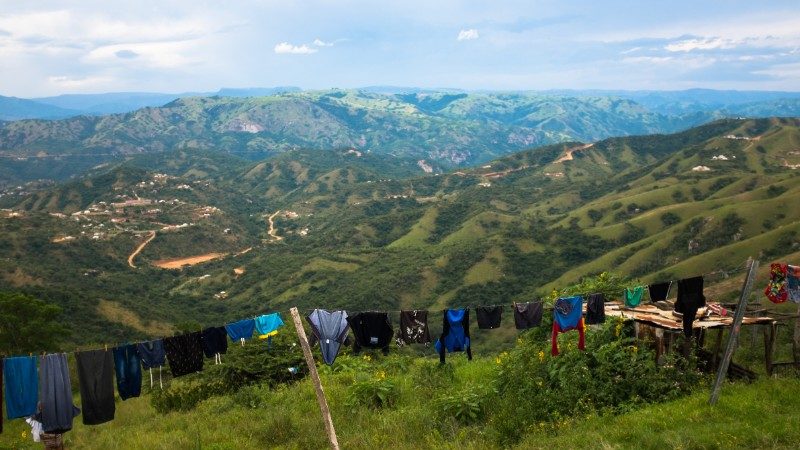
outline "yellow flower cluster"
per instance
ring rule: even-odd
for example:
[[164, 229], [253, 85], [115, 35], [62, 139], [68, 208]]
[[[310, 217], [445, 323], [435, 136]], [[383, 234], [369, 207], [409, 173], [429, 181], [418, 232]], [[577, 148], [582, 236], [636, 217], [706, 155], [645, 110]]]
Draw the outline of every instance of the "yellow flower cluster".
[[369, 355], [364, 355], [363, 358], [365, 361], [370, 362], [371, 360], [371, 356]]
[[382, 380], [386, 379], [386, 375], [385, 371], [380, 371], [376, 373], [376, 379], [381, 380]]
[[545, 358], [545, 354], [544, 351], [539, 351], [538, 356], [540, 362], [543, 362]]

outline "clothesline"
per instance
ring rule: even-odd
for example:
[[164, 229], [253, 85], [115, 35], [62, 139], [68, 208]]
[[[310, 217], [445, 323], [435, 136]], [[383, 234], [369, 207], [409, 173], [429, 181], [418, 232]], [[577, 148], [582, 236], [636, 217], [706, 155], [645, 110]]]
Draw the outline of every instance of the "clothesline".
[[[728, 269], [718, 269], [698, 276], [705, 277], [720, 274], [728, 275], [737, 273], [745, 270], [745, 266], [743, 265]], [[513, 304], [503, 303], [505, 304], [481, 305], [473, 305], [475, 304], [457, 306], [455, 305], [448, 305], [441, 310], [452, 309], [462, 309], [466, 308], [473, 309], [478, 306], [483, 307], [498, 307], [513, 306]], [[107, 350], [124, 345], [131, 344], [138, 344], [154, 340], [163, 339], [162, 338], [154, 338], [133, 342], [128, 341], [114, 344], [104, 344], [103, 348]], [[414, 310], [419, 311], [432, 311], [425, 308], [421, 309], [410, 308], [403, 310], [363, 310], [359, 312], [370, 311], [377, 311], [385, 313], [394, 313], [398, 314], [404, 311]], [[53, 353], [76, 353], [94, 350], [99, 350], [100, 348], [85, 349], [81, 350], [78, 346], [75, 352], [50, 352], [46, 351], [36, 352], [29, 352], [30, 356], [41, 353], [43, 355]], [[289, 309], [284, 310], [268, 309], [262, 312], [248, 318], [253, 319], [262, 315], [272, 313], [285, 314], [289, 314]], [[306, 315], [320, 308], [301, 309], [297, 308]], [[542, 306], [545, 310], [552, 311], [552, 306]], [[539, 297], [532, 300], [534, 302], [543, 300]], [[201, 326], [197, 331], [202, 331], [205, 327]], [[236, 322], [238, 320], [229, 321], [228, 324]], [[519, 304], [530, 303], [528, 302], [519, 302]], [[172, 336], [178, 335], [177, 331]], [[558, 290], [559, 293], [564, 290]], [[247, 319], [238, 319], [242, 321]], [[439, 310], [432, 310], [436, 312]]]

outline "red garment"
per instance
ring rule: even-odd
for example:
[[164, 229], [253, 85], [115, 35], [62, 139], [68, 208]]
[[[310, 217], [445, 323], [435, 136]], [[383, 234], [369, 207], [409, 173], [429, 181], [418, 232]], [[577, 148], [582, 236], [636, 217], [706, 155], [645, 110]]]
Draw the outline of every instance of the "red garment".
[[578, 348], [581, 350], [585, 350], [585, 327], [584, 320], [585, 319], [581, 318], [576, 328], [561, 329], [557, 321], [553, 320], [552, 337], [552, 345], [551, 352], [552, 356], [558, 356], [559, 353], [557, 339], [558, 333], [562, 333], [577, 329], [579, 336]]
[[778, 263], [772, 263], [770, 270], [770, 278], [764, 292], [768, 299], [772, 302], [777, 304], [786, 302], [788, 299], [788, 291], [786, 286], [787, 282], [787, 276], [788, 268], [786, 264]]

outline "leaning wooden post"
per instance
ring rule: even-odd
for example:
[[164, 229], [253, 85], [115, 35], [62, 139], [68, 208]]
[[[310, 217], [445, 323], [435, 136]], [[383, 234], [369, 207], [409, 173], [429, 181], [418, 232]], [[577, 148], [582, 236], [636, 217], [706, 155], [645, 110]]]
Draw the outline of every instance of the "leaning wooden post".
[[339, 445], [329, 409], [316, 366], [299, 313], [296, 307], [292, 307], [290, 310], [298, 336], [309, 370], [310, 375], [315, 388], [317, 400], [321, 411], [325, 427], [332, 449], [339, 450]]
[[730, 363], [738, 342], [738, 337], [745, 312], [748, 298], [752, 287], [759, 262], [748, 257], [748, 271], [742, 289], [739, 301], [736, 308], [728, 340], [726, 344], [725, 350], [719, 365], [715, 382], [712, 391], [709, 403], [714, 406], [718, 401], [722, 385], [726, 377]]

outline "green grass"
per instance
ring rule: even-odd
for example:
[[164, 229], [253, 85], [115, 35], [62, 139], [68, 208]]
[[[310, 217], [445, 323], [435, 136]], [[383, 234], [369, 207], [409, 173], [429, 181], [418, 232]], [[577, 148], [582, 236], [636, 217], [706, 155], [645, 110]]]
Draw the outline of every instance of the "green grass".
[[[704, 386], [688, 397], [666, 403], [645, 406], [621, 415], [577, 417], [551, 425], [534, 424], [517, 447], [521, 449], [550, 448], [654, 448], [795, 448], [800, 438], [800, 381], [796, 378], [761, 379], [753, 384], [725, 384], [719, 402], [714, 408], [707, 404], [709, 392]], [[467, 425], [440, 418], [434, 400], [450, 391], [476, 387], [492, 376], [495, 364], [491, 358], [478, 358], [470, 363], [460, 354], [447, 359], [453, 375], [446, 377], [434, 358], [391, 357], [381, 365], [364, 357], [341, 357], [340, 362], [356, 370], [343, 369], [341, 363], [336, 373], [323, 367], [321, 374], [340, 445], [348, 449], [394, 448], [403, 449], [438, 448], [499, 448], [482, 423]], [[97, 426], [84, 426], [78, 416], [71, 432], [66, 434], [66, 447], [86, 449], [171, 449], [326, 448], [326, 437], [310, 381], [304, 380], [295, 385], [271, 390], [264, 387], [252, 387], [231, 396], [215, 397], [203, 402], [193, 411], [160, 415], [150, 406], [148, 396], [117, 403], [115, 421]], [[377, 377], [383, 372], [399, 389], [394, 407], [376, 409], [347, 405], [348, 388], [358, 376]], [[0, 437], [0, 448], [42, 448], [30, 440], [29, 427], [20, 419], [6, 422], [4, 432]]]
[[662, 404], [654, 405], [616, 417], [595, 417], [583, 418], [549, 431], [531, 433], [518, 448], [523, 449], [582, 448], [607, 449], [657, 449], [668, 448], [697, 449], [760, 448], [795, 449], [800, 441], [800, 398], [797, 394], [800, 390], [800, 379], [766, 379], [750, 384], [724, 385], [720, 400], [716, 406], [708, 405], [709, 391], [700, 391], [690, 397]]

